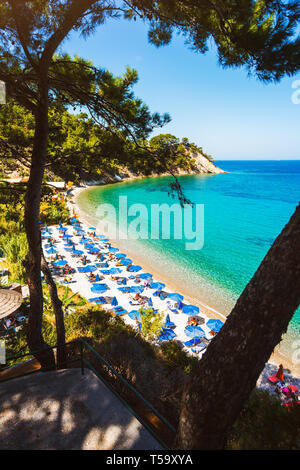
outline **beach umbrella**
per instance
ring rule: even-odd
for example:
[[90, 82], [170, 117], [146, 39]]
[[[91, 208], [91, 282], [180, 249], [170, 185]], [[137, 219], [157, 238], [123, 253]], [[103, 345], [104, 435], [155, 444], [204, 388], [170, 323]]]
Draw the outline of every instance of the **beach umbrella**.
[[120, 261], [121, 265], [128, 266], [131, 264], [132, 264], [132, 260], [128, 258], [125, 258]]
[[95, 264], [99, 267], [103, 267], [101, 268], [105, 267], [103, 268], [109, 267], [108, 263], [106, 262], [102, 263], [97, 263]]
[[215, 319], [211, 319], [206, 322], [207, 327], [208, 327], [215, 332], [219, 332], [222, 327], [224, 324], [221, 320]]
[[56, 266], [63, 266], [67, 264], [67, 261], [65, 260], [60, 260], [58, 261], [54, 263], [52, 263]]
[[206, 335], [203, 329], [199, 326], [187, 326], [184, 331], [185, 335], [191, 338], [200, 338]]
[[91, 289], [92, 292], [103, 292], [107, 290], [108, 290], [108, 286], [105, 284], [94, 284], [92, 288]]
[[62, 236], [62, 239], [71, 239], [72, 237], [72, 235], [70, 234], [66, 234]]
[[136, 321], [140, 321], [141, 317], [140, 312], [137, 310], [133, 310], [127, 314], [129, 315], [128, 316], [132, 319]]
[[175, 332], [172, 329], [162, 328], [162, 331], [158, 338], [159, 340], [164, 341], [168, 341], [173, 339], [177, 336]]
[[182, 313], [190, 315], [195, 315], [199, 313], [199, 308], [197, 306], [191, 305], [185, 305], [182, 309]]
[[182, 302], [183, 298], [183, 296], [177, 293], [172, 293], [167, 296], [173, 301], [178, 302]]
[[109, 270], [111, 274], [115, 274], [120, 273], [123, 271], [119, 268], [112, 268]]
[[72, 255], [79, 256], [83, 254], [83, 251], [79, 250], [75, 250], [75, 249], [71, 252], [74, 254]]
[[101, 296], [102, 297], [95, 297], [88, 299], [90, 302], [103, 303], [104, 303], [105, 305], [106, 301], [105, 297]]
[[52, 246], [48, 251], [47, 249], [47, 253], [51, 254], [52, 253], [56, 253], [56, 249]]
[[152, 278], [152, 274], [148, 273], [143, 273], [139, 275], [139, 278], [142, 279], [148, 279]]
[[103, 235], [97, 235], [97, 238], [101, 240], [106, 239], [107, 239], [107, 237]]
[[95, 278], [95, 282], [99, 282], [101, 280], [99, 274], [97, 274]]
[[117, 248], [110, 247], [108, 251], [114, 253], [118, 252], [120, 250]]
[[130, 287], [130, 292], [133, 293], [142, 293], [144, 290], [144, 288], [140, 286], [134, 286]]
[[93, 265], [88, 265], [90, 266], [85, 266], [84, 268], [84, 272], [90, 272], [90, 273], [95, 271], [96, 269], [97, 271], [97, 267]]
[[142, 267], [137, 265], [133, 265], [129, 267], [128, 270], [128, 271], [133, 272], [137, 272], [141, 270], [142, 268]]
[[97, 253], [101, 250], [100, 249], [96, 247], [93, 247], [87, 250], [89, 251], [87, 252], [92, 253]]
[[148, 300], [148, 304], [151, 308], [153, 305], [153, 303], [151, 297], [150, 296]]
[[159, 290], [163, 289], [165, 286], [165, 284], [163, 283], [157, 282], [153, 282], [150, 284], [150, 288], [154, 289]]
[[122, 253], [116, 253], [115, 257], [116, 255], [116, 258], [120, 259], [125, 258], [126, 258], [126, 254]]
[[111, 302], [111, 305], [114, 306], [118, 305], [118, 302], [116, 297], [114, 296]]
[[89, 227], [89, 230], [96, 230], [96, 227]]

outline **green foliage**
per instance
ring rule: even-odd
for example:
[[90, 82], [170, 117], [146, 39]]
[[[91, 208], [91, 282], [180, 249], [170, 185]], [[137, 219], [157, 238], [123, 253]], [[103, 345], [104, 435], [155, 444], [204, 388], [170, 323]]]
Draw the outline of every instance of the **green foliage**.
[[40, 208], [40, 220], [43, 222], [47, 222], [48, 225], [58, 224], [60, 222], [65, 223], [69, 221], [70, 215], [69, 210], [66, 203], [63, 198], [59, 198], [53, 199], [51, 197], [50, 201], [46, 201], [41, 203]]
[[182, 369], [187, 375], [191, 375], [195, 370], [198, 363], [198, 359], [194, 357], [189, 356], [182, 348], [179, 344], [173, 341], [166, 341], [161, 344], [161, 348], [166, 361], [167, 361], [169, 367], [173, 369], [178, 368]]
[[162, 329], [164, 322], [164, 317], [162, 313], [156, 313], [150, 308], [146, 309], [140, 309], [141, 317], [141, 332], [142, 336], [146, 339], [151, 340], [155, 339], [160, 333]]
[[27, 259], [28, 247], [26, 236], [23, 232], [20, 233], [13, 233], [4, 235], [0, 235], [0, 248], [3, 252], [6, 259], [8, 263], [9, 272], [9, 276], [11, 280], [17, 281], [24, 284], [26, 281], [26, 270], [23, 262]]
[[[0, 186], [0, 250], [2, 250], [8, 264], [9, 276], [10, 280], [19, 282], [25, 284], [27, 279], [25, 266], [24, 264], [27, 258], [28, 252], [28, 247], [24, 224], [24, 193], [19, 189], [12, 186], [9, 188], [5, 186], [5, 190], [2, 191]], [[41, 220], [45, 221], [49, 224], [54, 224], [60, 221], [65, 222], [69, 220], [69, 211], [65, 202], [60, 198], [49, 201], [49, 193], [46, 189], [45, 201], [41, 203]]]
[[238, 450], [300, 450], [300, 405], [289, 408], [282, 406], [280, 400], [275, 396], [270, 395], [267, 391], [255, 390], [250, 396], [239, 416], [228, 439], [228, 448]]

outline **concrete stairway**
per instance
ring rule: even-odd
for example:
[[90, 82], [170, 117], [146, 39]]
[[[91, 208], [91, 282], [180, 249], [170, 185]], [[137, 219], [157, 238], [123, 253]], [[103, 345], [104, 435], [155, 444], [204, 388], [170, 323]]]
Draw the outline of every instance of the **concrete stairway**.
[[80, 369], [69, 369], [35, 374], [6, 382], [0, 384], [0, 449], [75, 449], [120, 450], [160, 450], [160, 446], [152, 436], [115, 396], [92, 372], [86, 370], [82, 377]]

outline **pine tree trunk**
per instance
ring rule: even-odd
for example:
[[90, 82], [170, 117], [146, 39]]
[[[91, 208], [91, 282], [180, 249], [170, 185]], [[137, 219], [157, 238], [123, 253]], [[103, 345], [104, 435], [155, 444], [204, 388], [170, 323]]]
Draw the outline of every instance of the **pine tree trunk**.
[[65, 344], [65, 335], [64, 314], [62, 308], [62, 303], [58, 297], [57, 288], [55, 283], [53, 279], [47, 262], [42, 251], [42, 255], [41, 266], [46, 282], [48, 286], [52, 305], [55, 316], [56, 324], [57, 344], [62, 346], [57, 346], [57, 368], [62, 368], [66, 367], [66, 349]]
[[34, 355], [41, 365], [43, 369], [51, 369], [55, 368], [55, 361], [53, 351], [48, 349], [42, 335], [43, 295], [41, 277], [41, 240], [39, 222], [41, 187], [45, 166], [48, 137], [48, 87], [46, 74], [40, 78], [39, 87], [39, 95], [35, 120], [35, 131], [30, 173], [25, 200], [25, 227], [29, 248], [29, 252], [27, 268], [28, 285], [30, 294], [30, 309], [27, 338], [30, 351], [41, 349], [45, 350]]
[[241, 295], [222, 329], [211, 342], [192, 379], [183, 394], [180, 421], [174, 447], [178, 449], [222, 449], [225, 444], [228, 432], [234, 423], [245, 401], [255, 386], [258, 378], [275, 347], [279, 342], [300, 302], [300, 206], [298, 206], [294, 214], [272, 246], [253, 277]]

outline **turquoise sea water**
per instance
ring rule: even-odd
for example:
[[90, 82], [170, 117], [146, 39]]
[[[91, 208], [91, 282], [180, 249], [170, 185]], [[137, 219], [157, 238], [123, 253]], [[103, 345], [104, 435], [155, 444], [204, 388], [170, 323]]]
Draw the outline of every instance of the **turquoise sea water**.
[[[178, 177], [187, 197], [193, 202], [204, 205], [204, 247], [197, 251], [186, 251], [185, 240], [170, 239], [126, 241], [128, 249], [135, 251], [138, 256], [154, 266], [167, 276], [179, 289], [180, 285], [194, 298], [198, 297], [221, 312], [229, 313], [236, 300], [256, 270], [274, 240], [292, 215], [300, 199], [300, 161], [217, 161], [218, 165], [228, 173], [209, 176], [190, 175]], [[149, 210], [151, 204], [166, 203], [170, 205], [177, 201], [169, 196], [169, 184], [173, 178], [164, 177], [139, 180], [89, 189], [79, 195], [78, 202], [84, 211], [96, 218], [96, 206], [103, 202], [113, 204], [118, 212], [119, 196], [127, 196], [129, 205], [135, 203], [144, 203]], [[289, 331], [290, 338], [300, 335], [300, 309], [297, 310], [291, 323]], [[171, 236], [174, 230], [172, 223]]]

